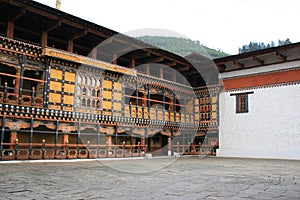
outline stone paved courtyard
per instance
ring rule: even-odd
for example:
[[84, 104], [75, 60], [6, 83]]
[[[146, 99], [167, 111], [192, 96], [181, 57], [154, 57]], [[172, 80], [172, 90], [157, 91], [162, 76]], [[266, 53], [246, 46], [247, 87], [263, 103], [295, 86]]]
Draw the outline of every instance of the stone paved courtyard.
[[169, 158], [162, 158], [131, 160], [117, 160], [70, 162], [41, 162], [35, 163], [31, 162], [15, 163], [0, 163], [0, 195], [1, 199], [300, 199], [300, 161], [278, 160], [248, 159], [242, 159], [207, 157], [202, 159], [195, 157], [186, 157], [181, 159]]

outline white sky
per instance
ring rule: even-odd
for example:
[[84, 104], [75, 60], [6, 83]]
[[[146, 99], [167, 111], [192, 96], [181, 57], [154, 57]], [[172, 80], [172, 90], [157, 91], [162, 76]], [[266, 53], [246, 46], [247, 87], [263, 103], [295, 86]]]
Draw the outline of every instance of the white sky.
[[[172, 32], [176, 32], [193, 40], [199, 40], [200, 43], [212, 48], [219, 49], [231, 54], [237, 54], [239, 47], [250, 42], [263, 42], [268, 43], [274, 40], [277, 44], [278, 39], [284, 39], [288, 38], [293, 42], [300, 42], [300, 27], [299, 23], [300, 7], [300, 0], [147, 0], [62, 0], [61, 10], [113, 30], [124, 33], [139, 29], [151, 28], [158, 29], [166, 29]], [[55, 0], [37, 0], [37, 1], [55, 8]]]

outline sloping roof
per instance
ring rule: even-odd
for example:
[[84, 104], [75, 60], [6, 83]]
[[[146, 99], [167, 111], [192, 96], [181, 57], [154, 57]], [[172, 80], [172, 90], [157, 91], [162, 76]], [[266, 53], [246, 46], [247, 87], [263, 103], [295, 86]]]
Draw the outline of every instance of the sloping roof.
[[218, 67], [221, 72], [225, 72], [243, 69], [258, 67], [274, 64], [292, 61], [300, 60], [300, 43], [293, 43], [291, 44], [269, 48], [235, 55], [214, 59], [214, 61]]

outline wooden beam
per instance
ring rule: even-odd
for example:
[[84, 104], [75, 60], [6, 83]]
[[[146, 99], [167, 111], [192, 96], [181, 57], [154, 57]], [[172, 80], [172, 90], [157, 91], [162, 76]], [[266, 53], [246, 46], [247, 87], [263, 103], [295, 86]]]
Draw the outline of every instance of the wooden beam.
[[14, 28], [15, 24], [14, 26], [16, 20], [23, 16], [26, 12], [25, 8], [23, 8], [13, 16], [11, 16], [7, 22], [7, 26], [6, 35], [7, 38], [12, 38], [13, 40], [14, 32]]
[[57, 23], [52, 26], [48, 27], [50, 28], [45, 29], [45, 32], [50, 32], [56, 29], [61, 26], [62, 23], [60, 19], [58, 22], [57, 20]]
[[284, 62], [287, 61], [287, 56], [285, 56], [281, 53], [277, 51], [276, 54], [276, 56], [280, 57]]
[[180, 72], [186, 71], [190, 69], [190, 66], [184, 66], [179, 68], [176, 70]]
[[155, 58], [142, 59], [138, 62], [142, 63], [146, 63], [144, 64], [149, 63], [156, 63], [164, 61], [164, 58], [162, 57], [159, 57]]
[[253, 56], [253, 59], [262, 65], [264, 65], [264, 61], [260, 59], [255, 56], [254, 58]]
[[70, 37], [71, 40], [75, 40], [85, 36], [86, 36], [88, 32], [86, 29], [79, 32], [79, 33], [74, 35]]
[[176, 64], [178, 63], [174, 61], [170, 61], [170, 62], [161, 63], [164, 65], [170, 66], [170, 67], [178, 65]]
[[239, 68], [241, 69], [245, 67], [245, 65], [237, 61], [233, 61], [233, 64], [238, 65]]
[[23, 8], [17, 13], [15, 14], [17, 15], [11, 16], [11, 19], [10, 17], [9, 21], [13, 21], [13, 22], [20, 18], [21, 17], [26, 13], [26, 9], [24, 8]]

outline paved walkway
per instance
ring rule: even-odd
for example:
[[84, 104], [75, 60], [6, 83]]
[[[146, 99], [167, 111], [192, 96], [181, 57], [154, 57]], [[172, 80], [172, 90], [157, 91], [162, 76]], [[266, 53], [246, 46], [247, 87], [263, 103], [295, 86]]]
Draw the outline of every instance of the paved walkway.
[[17, 163], [11, 164], [0, 163], [0, 195], [1, 199], [118, 199], [300, 199], [300, 161], [276, 160], [248, 159], [238, 159], [209, 157], [201, 159], [197, 157], [185, 157], [177, 160], [173, 158], [160, 158], [145, 160], [92, 161], [86, 162], [78, 162], [66, 163], [62, 162], [40, 163]]

